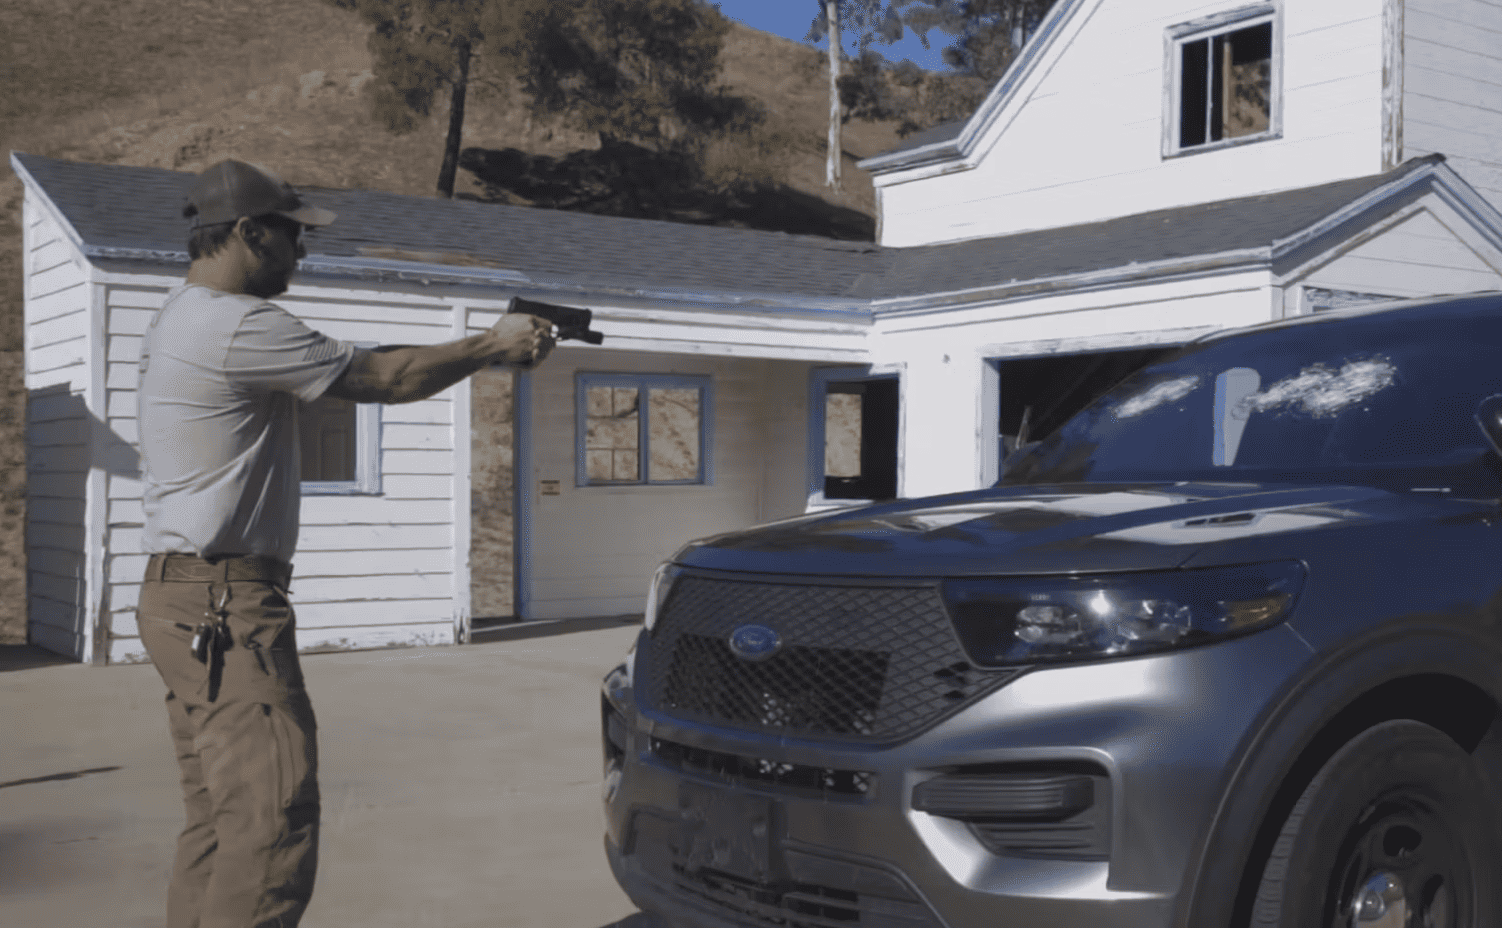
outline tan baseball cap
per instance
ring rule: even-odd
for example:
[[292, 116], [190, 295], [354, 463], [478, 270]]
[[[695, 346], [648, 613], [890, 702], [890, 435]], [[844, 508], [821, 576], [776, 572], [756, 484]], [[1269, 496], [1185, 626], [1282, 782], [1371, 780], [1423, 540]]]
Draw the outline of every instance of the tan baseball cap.
[[183, 215], [191, 220], [194, 227], [232, 222], [243, 216], [252, 217], [270, 214], [280, 215], [309, 226], [323, 226], [335, 221], [335, 213], [305, 203], [291, 186], [275, 174], [263, 168], [231, 158], [216, 164], [200, 173], [189, 191]]

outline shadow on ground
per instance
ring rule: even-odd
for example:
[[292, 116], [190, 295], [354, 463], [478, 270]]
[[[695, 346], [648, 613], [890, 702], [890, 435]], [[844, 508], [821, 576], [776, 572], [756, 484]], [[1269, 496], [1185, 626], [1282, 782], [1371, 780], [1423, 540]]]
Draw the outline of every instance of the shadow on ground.
[[875, 219], [861, 212], [832, 204], [818, 197], [776, 183], [744, 180], [722, 185], [709, 181], [694, 159], [680, 152], [660, 152], [616, 140], [603, 140], [600, 150], [579, 150], [562, 157], [534, 155], [515, 149], [465, 148], [460, 155], [460, 166], [471, 172], [484, 188], [483, 195], [459, 195], [485, 202], [531, 206], [615, 216], [734, 227], [862, 241], [875, 240]]
[[0, 672], [14, 671], [61, 664], [76, 663], [71, 659], [54, 653], [34, 645], [22, 644], [0, 645]]

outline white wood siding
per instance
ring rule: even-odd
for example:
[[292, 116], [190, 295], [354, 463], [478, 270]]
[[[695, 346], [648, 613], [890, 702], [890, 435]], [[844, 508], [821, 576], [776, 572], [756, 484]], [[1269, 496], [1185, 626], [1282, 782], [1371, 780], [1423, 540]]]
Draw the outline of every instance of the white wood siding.
[[32, 191], [26, 191], [23, 207], [23, 245], [25, 352], [25, 383], [27, 390], [27, 494], [26, 537], [28, 584], [28, 634], [30, 642], [76, 659], [87, 660], [91, 649], [89, 569], [86, 517], [91, 431], [87, 398], [91, 288], [82, 257]]
[[1249, 271], [1183, 281], [1150, 284], [1092, 293], [1071, 293], [947, 311], [879, 317], [873, 340], [873, 362], [902, 367], [903, 428], [899, 490], [904, 497], [919, 497], [978, 488], [981, 456], [996, 445], [996, 424], [984, 420], [984, 368], [990, 358], [1035, 356], [1181, 342], [1210, 330], [1268, 321], [1282, 302], [1266, 271]]
[[1468, 223], [1448, 208], [1431, 199], [1397, 216], [1375, 236], [1350, 243], [1325, 258], [1298, 278], [1301, 285], [1331, 290], [1399, 297], [1414, 297], [1502, 288], [1502, 262], [1495, 250], [1468, 233]]
[[[803, 439], [796, 434], [804, 425], [795, 393], [807, 390], [808, 364], [564, 347], [535, 374], [532, 399], [533, 473], [517, 475], [526, 492], [533, 494], [531, 619], [639, 613], [652, 570], [686, 541], [802, 512], [804, 497]], [[710, 375], [714, 382], [713, 485], [702, 486], [575, 487], [575, 373], [581, 371]], [[540, 480], [559, 480], [560, 496], [537, 496]]]
[[[451, 395], [447, 391], [426, 401], [382, 407], [381, 450], [382, 493], [378, 496], [304, 495], [292, 590], [300, 650], [314, 650], [453, 643], [453, 515], [451, 492], [454, 461]], [[146, 661], [134, 615], [147, 556], [142, 553], [141, 480], [128, 467], [139, 441], [135, 391], [141, 336], [173, 280], [138, 284], [118, 284], [109, 289], [108, 411], [110, 432], [119, 439], [119, 467], [111, 467], [108, 580], [112, 636], [110, 659], [116, 662]], [[315, 329], [349, 341], [407, 344], [435, 343], [451, 339], [455, 309], [439, 300], [386, 292], [298, 286], [276, 301]]]
[[1497, 0], [1406, 0], [1405, 20], [1404, 131], [1404, 155], [1408, 158], [1436, 152], [1445, 154], [1449, 164], [1494, 205], [1502, 209], [1502, 3]]
[[1061, 35], [1056, 58], [1015, 110], [1006, 114], [978, 144], [974, 169], [956, 170], [957, 164], [880, 175], [874, 180], [881, 189], [883, 244], [909, 245], [1005, 234], [1309, 185], [1381, 171], [1382, 0], [1290, 0], [1281, 4], [1284, 20], [1282, 137], [1214, 151], [1165, 158], [1162, 151], [1163, 98], [1171, 76], [1164, 73], [1164, 35], [1170, 27], [1248, 5], [1242, 0], [1099, 0], [1080, 11], [1088, 15], [1075, 33]]

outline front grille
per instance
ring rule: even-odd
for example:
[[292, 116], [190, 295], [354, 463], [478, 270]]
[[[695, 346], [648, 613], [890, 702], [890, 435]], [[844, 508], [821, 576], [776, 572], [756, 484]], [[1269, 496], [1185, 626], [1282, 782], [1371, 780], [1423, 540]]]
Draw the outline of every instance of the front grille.
[[[887, 741], [910, 736], [1009, 679], [1013, 671], [974, 668], [955, 636], [936, 586], [822, 585], [780, 582], [751, 582], [687, 572], [677, 579], [652, 634], [644, 681], [648, 702], [667, 715], [775, 734], [804, 734], [853, 741]], [[752, 662], [735, 656], [728, 644], [732, 631], [745, 624], [762, 624], [776, 630], [784, 646], [769, 658]]]
[[660, 739], [652, 739], [652, 752], [658, 760], [677, 770], [721, 781], [727, 785], [772, 788], [779, 791], [825, 799], [862, 801], [872, 795], [876, 782], [876, 774], [870, 771], [850, 770], [795, 764], [692, 747]]

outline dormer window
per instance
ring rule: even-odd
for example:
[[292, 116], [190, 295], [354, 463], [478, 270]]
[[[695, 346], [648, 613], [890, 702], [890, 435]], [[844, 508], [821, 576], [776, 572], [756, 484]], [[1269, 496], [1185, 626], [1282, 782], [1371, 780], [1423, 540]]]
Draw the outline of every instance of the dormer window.
[[1279, 134], [1278, 26], [1275, 7], [1260, 5], [1213, 16], [1169, 29], [1166, 68], [1171, 83], [1165, 115], [1165, 155], [1183, 154], [1275, 137]]

